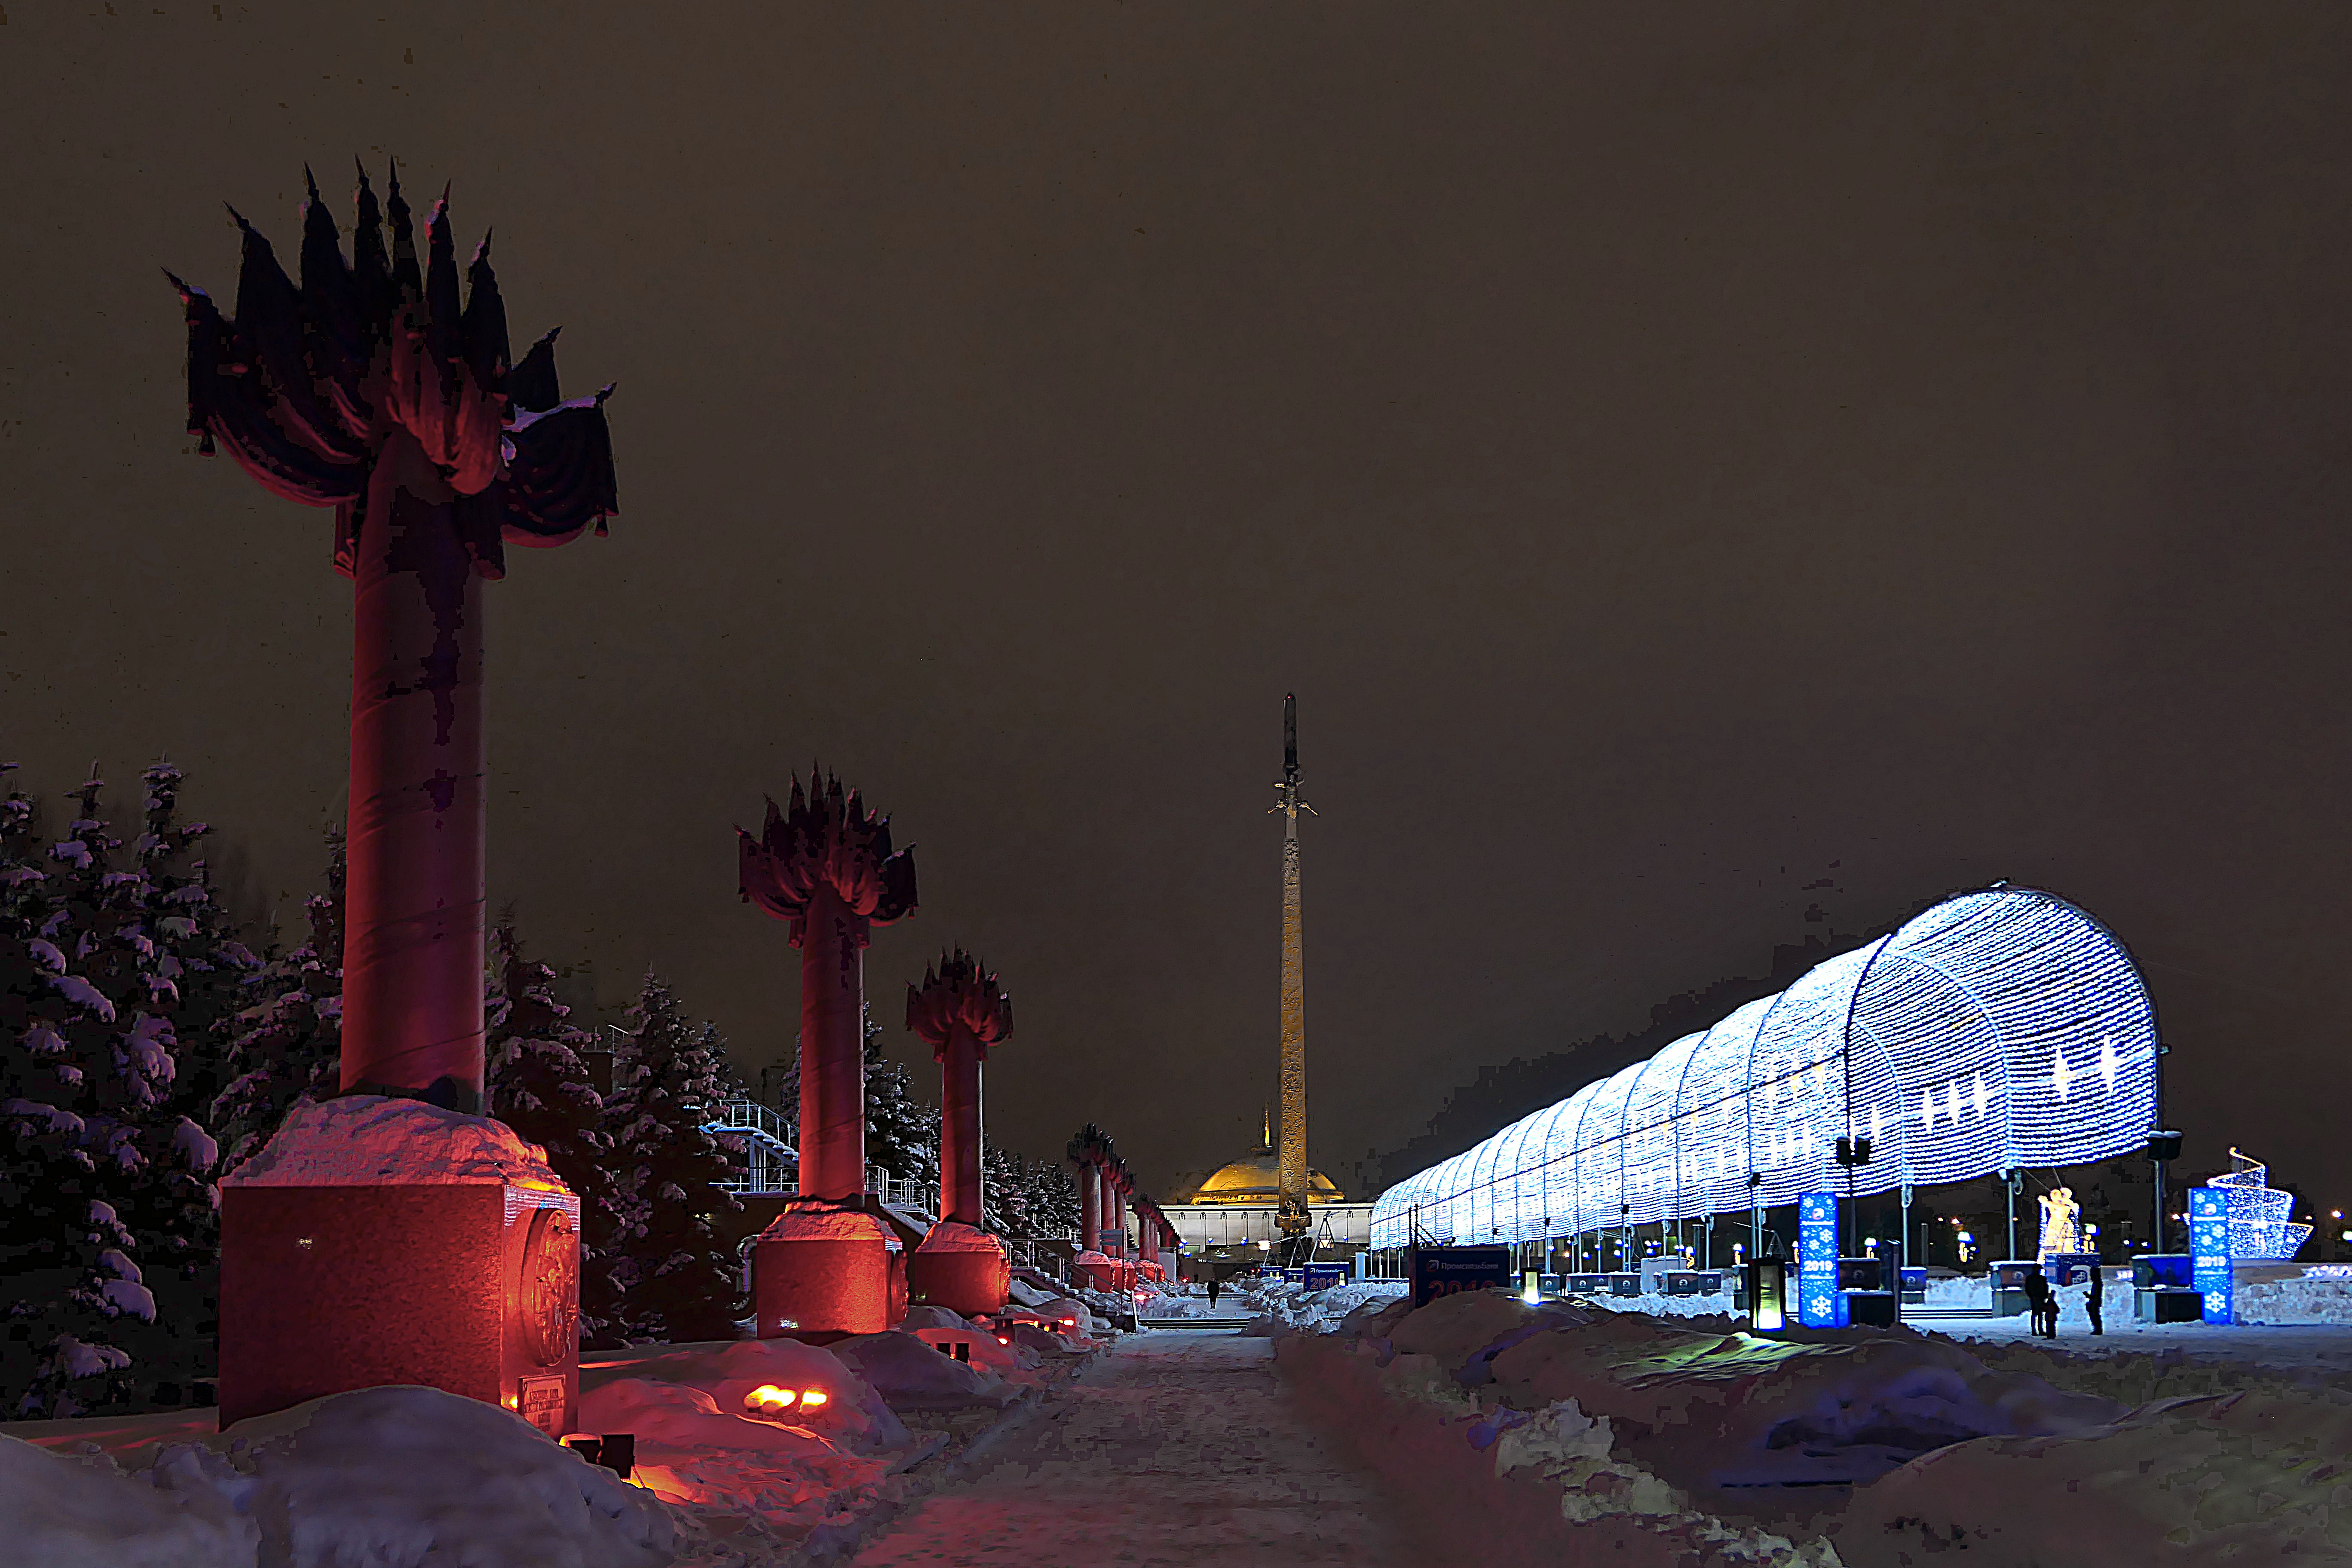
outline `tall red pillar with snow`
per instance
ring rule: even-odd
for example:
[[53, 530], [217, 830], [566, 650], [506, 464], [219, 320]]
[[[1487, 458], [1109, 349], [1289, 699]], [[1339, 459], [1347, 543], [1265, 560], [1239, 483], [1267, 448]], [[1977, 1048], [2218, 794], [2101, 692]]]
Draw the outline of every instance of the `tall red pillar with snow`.
[[1090, 1122], [1069, 1142], [1067, 1155], [1079, 1171], [1082, 1247], [1072, 1262], [1073, 1270], [1089, 1288], [1107, 1291], [1118, 1289], [1118, 1264], [1112, 1253], [1123, 1236], [1112, 1218], [1119, 1164], [1111, 1141]]
[[1012, 1008], [994, 974], [985, 974], [977, 961], [958, 949], [946, 956], [920, 984], [908, 986], [907, 1027], [931, 1047], [942, 1068], [940, 1221], [932, 1226], [908, 1260], [909, 1299], [946, 1308], [970, 1319], [1002, 1311], [1009, 1297], [1012, 1264], [1004, 1243], [984, 1229], [982, 1072], [987, 1052], [1012, 1033]]
[[338, 507], [334, 563], [355, 587], [341, 1095], [296, 1110], [260, 1152], [223, 1180], [219, 1394], [224, 1425], [335, 1392], [385, 1384], [421, 1384], [503, 1405], [554, 1434], [568, 1429], [576, 1405], [578, 1205], [537, 1150], [484, 1114], [483, 976], [486, 771], [481, 582], [504, 575], [503, 546], [563, 544], [616, 510], [604, 398], [560, 399], [550, 334], [510, 368], [503, 305], [484, 241], [470, 262], [462, 306], [445, 195], [428, 217], [423, 265], [395, 176], [382, 214], [362, 172], [351, 260], [312, 183], [306, 205], [299, 290], [263, 237], [246, 223], [235, 320], [223, 318], [205, 291], [179, 282], [188, 330], [189, 429], [207, 455], [223, 445], [267, 490], [295, 502]]
[[751, 1274], [758, 1335], [825, 1338], [879, 1331], [903, 1320], [908, 1300], [904, 1247], [866, 1190], [863, 957], [873, 927], [903, 919], [916, 908], [915, 869], [909, 851], [892, 852], [888, 826], [833, 778], [820, 779], [814, 770], [805, 794], [796, 778], [786, 812], [769, 800], [761, 836], [739, 831], [740, 896], [789, 924], [790, 941], [803, 952], [798, 1194], [756, 1239]]

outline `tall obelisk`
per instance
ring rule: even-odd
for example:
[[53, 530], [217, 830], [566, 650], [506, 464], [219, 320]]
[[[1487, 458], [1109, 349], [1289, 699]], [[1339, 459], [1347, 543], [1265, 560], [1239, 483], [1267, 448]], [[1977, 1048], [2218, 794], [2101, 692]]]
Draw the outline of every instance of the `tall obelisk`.
[[1295, 695], [1286, 695], [1284, 708], [1285, 777], [1277, 784], [1277, 810], [1285, 816], [1284, 832], [1280, 1070], [1281, 1115], [1278, 1149], [1279, 1227], [1286, 1238], [1297, 1238], [1309, 1228], [1303, 1006], [1303, 944], [1298, 818], [1302, 810], [1313, 815], [1300, 796]]

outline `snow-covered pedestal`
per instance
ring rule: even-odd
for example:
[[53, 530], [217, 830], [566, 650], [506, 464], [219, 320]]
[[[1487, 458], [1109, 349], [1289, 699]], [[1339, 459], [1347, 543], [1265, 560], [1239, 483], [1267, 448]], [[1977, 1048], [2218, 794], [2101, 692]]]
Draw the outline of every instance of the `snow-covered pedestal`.
[[908, 1262], [909, 1298], [913, 1302], [942, 1307], [968, 1318], [993, 1315], [1004, 1308], [1011, 1289], [1010, 1257], [1000, 1239], [970, 1225], [946, 1219], [932, 1226]]
[[1073, 1258], [1071, 1267], [1074, 1274], [1090, 1289], [1108, 1292], [1124, 1289], [1124, 1266], [1099, 1249], [1089, 1248], [1079, 1253]]
[[403, 1098], [349, 1096], [297, 1108], [265, 1149], [223, 1181], [219, 1394], [223, 1426], [332, 1394], [389, 1384], [426, 1385], [511, 1409], [552, 1436], [571, 1430], [577, 1408], [578, 1202], [535, 1149], [502, 1123]]
[[811, 1198], [792, 1200], [757, 1238], [752, 1256], [752, 1286], [758, 1334], [761, 1338], [833, 1336], [881, 1332], [893, 1327], [904, 1317], [908, 1302], [908, 1273], [904, 1247], [885, 1219], [858, 1205]]

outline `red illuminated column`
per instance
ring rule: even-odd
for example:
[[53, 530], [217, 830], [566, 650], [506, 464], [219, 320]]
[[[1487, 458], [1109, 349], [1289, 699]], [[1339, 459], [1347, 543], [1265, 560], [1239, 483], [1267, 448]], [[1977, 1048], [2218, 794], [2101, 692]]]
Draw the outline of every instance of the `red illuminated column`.
[[832, 885], [820, 880], [810, 890], [803, 918], [792, 927], [802, 953], [802, 1010], [798, 1188], [803, 1195], [837, 1201], [856, 1197], [866, 1191], [863, 1013], [863, 952], [871, 941], [867, 920], [853, 912]]
[[394, 431], [373, 475], [357, 542], [341, 1083], [341, 1092], [404, 1096], [476, 1114], [484, 1107], [483, 952], [484, 948], [487, 749], [483, 718], [483, 598], [479, 578], [459, 534], [452, 496], [406, 431]]
[[909, 1298], [975, 1318], [1001, 1311], [1009, 1297], [1010, 1257], [1000, 1239], [984, 1232], [982, 1079], [986, 1054], [1012, 1033], [1012, 1009], [995, 977], [969, 955], [957, 949], [908, 990], [907, 1021], [909, 1030], [931, 1046], [942, 1070], [940, 1217], [909, 1259]]
[[761, 836], [739, 831], [740, 891], [769, 915], [788, 921], [789, 940], [802, 951], [800, 1191], [761, 1236], [753, 1256], [753, 1293], [759, 1335], [830, 1335], [879, 1331], [903, 1318], [906, 1279], [903, 1245], [866, 1198], [863, 954], [873, 927], [902, 919], [916, 908], [915, 873], [910, 853], [891, 849], [888, 826], [835, 780], [813, 774], [806, 791], [794, 780], [788, 811], [769, 801]]
[[1082, 1252], [1100, 1253], [1102, 1202], [1101, 1194], [1102, 1174], [1098, 1164], [1088, 1159], [1079, 1163], [1081, 1232]]
[[[233, 320], [203, 290], [177, 280], [187, 326], [188, 429], [205, 456], [224, 448], [271, 495], [337, 510], [333, 564], [354, 584], [340, 1097], [289, 1119], [221, 1192], [220, 1395], [225, 1421], [378, 1382], [420, 1384], [496, 1401], [560, 1434], [576, 1386], [576, 1322], [560, 1281], [577, 1275], [577, 1203], [541, 1164], [525, 1179], [468, 1163], [467, 1152], [510, 1132], [482, 1119], [486, 758], [482, 582], [505, 574], [504, 546], [564, 544], [618, 510], [604, 397], [561, 399], [551, 334], [511, 365], [504, 307], [484, 240], [460, 276], [445, 196], [426, 220], [424, 256], [395, 177], [381, 211], [362, 172], [350, 258], [308, 172], [299, 288], [287, 277], [267, 238], [238, 216], [244, 245]], [[361, 1184], [351, 1173], [387, 1163], [404, 1173]]]

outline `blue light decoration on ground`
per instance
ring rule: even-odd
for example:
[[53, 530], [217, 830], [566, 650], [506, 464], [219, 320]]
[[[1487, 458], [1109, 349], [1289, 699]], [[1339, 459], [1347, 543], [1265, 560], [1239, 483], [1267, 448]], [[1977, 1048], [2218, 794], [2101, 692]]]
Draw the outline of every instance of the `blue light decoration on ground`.
[[2314, 1227], [2291, 1222], [2292, 1194], [2266, 1187], [2266, 1167], [2233, 1147], [2229, 1151], [2234, 1166], [2230, 1173], [2215, 1177], [2210, 1185], [2225, 1193], [2229, 1223], [2229, 1254], [2232, 1259], [2292, 1261]]
[[2210, 1324], [2229, 1324], [2233, 1319], [2233, 1289], [2231, 1247], [2230, 1193], [2225, 1189], [2200, 1185], [2188, 1191], [2192, 1285], [2202, 1296], [2202, 1321]]
[[1798, 1199], [1798, 1284], [1800, 1324], [1806, 1327], [1837, 1327], [1838, 1287], [1837, 1196], [1831, 1192], [1801, 1194]]
[[1839, 1137], [1869, 1138], [1874, 1158], [1851, 1172], [1853, 1197], [1971, 1179], [2005, 1169], [2083, 1164], [2142, 1148], [2155, 1110], [2157, 1042], [2153, 1006], [2129, 952], [2083, 910], [2049, 892], [2004, 885], [1940, 902], [1875, 942], [1825, 961], [1781, 994], [1753, 1002], [1648, 1058], [1514, 1123], [1466, 1152], [1394, 1184], [1375, 1205], [1370, 1237], [1373, 1247], [1406, 1247], [1414, 1209], [1429, 1242], [1529, 1242], [1782, 1205], [1846, 1176], [1832, 1154]]

